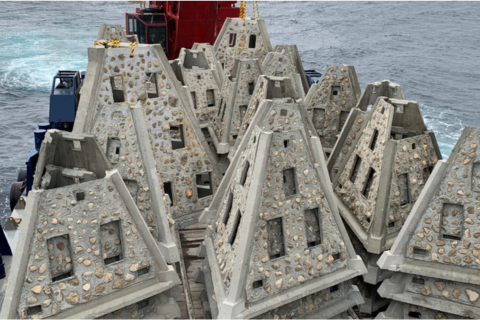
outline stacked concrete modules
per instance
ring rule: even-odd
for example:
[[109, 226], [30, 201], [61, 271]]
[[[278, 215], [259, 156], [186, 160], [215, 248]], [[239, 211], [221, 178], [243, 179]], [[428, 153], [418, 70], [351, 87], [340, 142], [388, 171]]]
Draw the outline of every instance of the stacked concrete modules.
[[296, 45], [277, 45], [274, 50], [274, 52], [283, 53], [289, 56], [293, 59], [296, 71], [296, 73], [300, 75], [303, 87], [305, 94], [309, 91], [310, 87], [306, 76], [300, 56]]
[[174, 317], [180, 315], [179, 308], [170, 296], [170, 289], [180, 282], [175, 270], [167, 264], [120, 175], [116, 170], [110, 171], [107, 159], [92, 135], [78, 135], [52, 130], [46, 134], [40, 151], [33, 188], [30, 192], [19, 233], [17, 247], [8, 281], [7, 290], [1, 313], [2, 319], [74, 318], [97, 318], [117, 311], [132, 317]]
[[221, 102], [220, 88], [221, 84], [216, 71], [212, 69], [203, 50], [193, 50], [182, 48], [178, 58], [173, 62], [178, 66], [173, 70], [176, 70], [176, 75], [190, 96], [192, 108], [197, 120], [201, 127], [205, 127], [210, 123], [220, 106]]
[[215, 56], [222, 66], [226, 75], [232, 74], [235, 58], [246, 59], [259, 59], [259, 62], [262, 63], [267, 53], [272, 51], [270, 40], [266, 29], [264, 20], [259, 19], [255, 20], [249, 19], [244, 20], [240, 18], [226, 18], [226, 19], [214, 45]]
[[[480, 159], [477, 150], [480, 140], [480, 128], [466, 127], [447, 161], [440, 161], [437, 165], [391, 249], [383, 254], [377, 264], [382, 268], [397, 272], [390, 280], [385, 281], [378, 291], [381, 295], [398, 301], [396, 309], [390, 308], [382, 317], [397, 318], [401, 310], [413, 308], [409, 305], [417, 305], [443, 313], [448, 313], [465, 318], [480, 318], [480, 278], [479, 274], [480, 262], [479, 253], [480, 247], [478, 227], [480, 220], [478, 201], [480, 193]], [[426, 314], [418, 308], [416, 316], [423, 318], [428, 317], [432, 311]]]
[[328, 156], [330, 154], [347, 119], [351, 109], [356, 106], [361, 92], [355, 70], [353, 66], [341, 65], [329, 65], [326, 68], [320, 80], [311, 87], [305, 99], [305, 104], [317, 132]]
[[297, 71], [294, 61], [292, 57], [286, 54], [279, 52], [269, 52], [266, 57], [262, 64], [263, 74], [267, 76], [282, 77], [287, 77], [293, 80], [294, 88], [297, 95], [304, 96], [305, 94], [303, 87], [301, 78]]
[[211, 223], [207, 229], [204, 247], [207, 262], [203, 270], [212, 316], [216, 318], [297, 318], [327, 318], [336, 316], [354, 305], [363, 303], [359, 292], [354, 290], [349, 280], [366, 272], [363, 262], [355, 253], [346, 233], [337, 208], [326, 168], [325, 160], [320, 141], [316, 135], [302, 103], [289, 98], [262, 101], [247, 131], [210, 207], [203, 212], [202, 219]]
[[248, 59], [236, 59], [234, 67], [231, 75], [225, 79], [222, 91], [222, 103], [209, 128], [209, 132], [213, 139], [218, 154], [227, 154], [234, 145], [242, 124], [243, 119], [247, 111], [248, 105], [253, 94], [258, 77], [263, 73], [257, 59], [250, 60]]
[[[170, 200], [170, 214], [178, 227], [194, 223], [203, 209], [208, 206], [222, 177], [215, 158], [201, 131], [183, 88], [176, 78], [160, 45], [136, 45], [133, 57], [128, 43], [121, 43], [119, 48], [106, 49], [99, 47], [89, 49], [89, 64], [74, 128], [75, 132], [93, 133], [107, 154], [113, 150], [112, 159], [117, 162], [115, 167], [123, 167], [127, 174], [126, 179], [136, 180], [139, 192], [146, 192], [137, 196], [137, 204], [148, 222], [148, 211], [154, 207], [141, 202], [147, 200], [148, 191], [142, 185], [145, 178], [146, 168], [156, 168], [150, 171], [147, 181], [149, 190], [157, 190], [149, 183], [163, 183], [163, 188]], [[109, 148], [109, 144], [116, 147]]]
[[232, 160], [247, 130], [252, 122], [255, 115], [258, 109], [260, 102], [266, 99], [273, 99], [271, 100], [290, 98], [296, 100], [304, 100], [303, 90], [299, 94], [295, 89], [299, 83], [299, 79], [297, 78], [292, 79], [284, 77], [279, 77], [267, 76], [262, 75], [258, 79], [253, 93], [242, 121], [242, 123], [237, 135], [236, 141], [234, 146], [230, 151], [228, 156], [230, 160]]

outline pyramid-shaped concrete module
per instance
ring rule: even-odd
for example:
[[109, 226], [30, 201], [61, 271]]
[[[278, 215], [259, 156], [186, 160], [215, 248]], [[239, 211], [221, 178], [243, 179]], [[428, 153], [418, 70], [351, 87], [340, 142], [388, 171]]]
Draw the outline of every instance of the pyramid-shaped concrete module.
[[339, 153], [337, 149], [340, 149], [347, 139], [356, 138], [356, 142], [347, 153], [336, 174], [331, 177], [340, 212], [342, 216], [369, 253], [379, 254], [390, 248], [425, 184], [434, 166], [441, 157], [434, 134], [426, 128], [418, 104], [413, 101], [390, 99], [380, 96], [370, 111], [353, 123], [358, 113], [365, 113], [356, 108], [352, 111], [332, 153], [329, 163], [334, 162]]
[[214, 290], [208, 293], [208, 298], [218, 306], [218, 318], [253, 318], [316, 316], [327, 318], [334, 316], [363, 301], [358, 294], [353, 292], [349, 280], [366, 272], [364, 264], [354, 251], [337, 210], [320, 142], [301, 102], [288, 99], [264, 100], [260, 105], [210, 207], [204, 211], [202, 218], [210, 223], [206, 233], [205, 249], [211, 276], [205, 276], [206, 281], [213, 280], [205, 286]]
[[262, 74], [261, 66], [256, 59], [236, 59], [232, 74], [226, 78], [222, 91], [222, 99], [223, 103], [220, 109], [213, 119], [212, 123], [209, 127], [209, 132], [213, 139], [218, 154], [227, 154], [234, 145], [241, 127], [242, 122], [247, 110], [248, 105], [253, 94], [258, 77]]
[[394, 83], [388, 80], [384, 80], [382, 81], [377, 81], [367, 84], [364, 89], [358, 103], [356, 107], [364, 111], [368, 111], [378, 98], [379, 97], [385, 97], [402, 100], [406, 100], [402, 87], [398, 84]]
[[[138, 170], [137, 183], [145, 166], [155, 166], [157, 171], [152, 177], [160, 177], [165, 192], [171, 200], [170, 214], [178, 227], [196, 222], [199, 214], [209, 204], [222, 176], [215, 158], [202, 133], [183, 88], [176, 78], [160, 45], [136, 45], [133, 55], [128, 43], [120, 43], [120, 48], [89, 48], [89, 62], [75, 123], [74, 132], [93, 133], [106, 152], [109, 139], [121, 142], [117, 167], [122, 166], [128, 171]], [[148, 133], [150, 144], [137, 142], [139, 129], [143, 125]], [[128, 115], [132, 106], [142, 107], [144, 121], [138, 111], [135, 123]], [[146, 163], [146, 153], [153, 153], [149, 158], [155, 162]], [[142, 212], [149, 209], [144, 204]], [[141, 156], [137, 151], [141, 146]]]
[[203, 51], [205, 54], [208, 63], [211, 69], [213, 69], [217, 75], [221, 85], [222, 87], [224, 79], [223, 70], [223, 69], [221, 65], [217, 60], [215, 57], [214, 47], [211, 44], [207, 43], [194, 43], [192, 47], [192, 50]]
[[212, 69], [203, 50], [193, 50], [182, 48], [178, 57], [175, 61], [176, 65], [175, 69], [177, 77], [185, 87], [191, 99], [191, 106], [199, 124], [204, 127], [210, 123], [220, 106], [221, 100], [221, 96], [220, 92], [221, 84], [216, 71]]
[[291, 79], [286, 77], [280, 77], [266, 76], [262, 75], [258, 79], [255, 85], [255, 88], [242, 121], [242, 123], [238, 132], [234, 146], [230, 151], [228, 156], [231, 161], [242, 140], [258, 109], [259, 103], [265, 99], [279, 99], [290, 98], [297, 101], [305, 99], [304, 98], [303, 92], [297, 93], [295, 89], [295, 84], [299, 84], [299, 79], [295, 78]]
[[274, 52], [278, 52], [283, 53], [289, 56], [293, 59], [296, 70], [296, 73], [300, 75], [303, 87], [305, 94], [308, 92], [310, 87], [306, 76], [300, 56], [296, 45], [276, 45], [274, 49]]
[[[179, 314], [178, 306], [168, 297], [170, 288], [181, 282], [172, 266], [167, 265], [150, 232], [119, 173], [115, 170], [110, 172], [108, 162], [92, 135], [77, 135], [50, 129], [46, 135], [41, 148], [33, 188], [28, 195], [26, 208], [20, 228], [16, 254], [13, 261], [0, 318], [96, 318], [138, 302], [143, 304], [161, 294], [167, 313]], [[161, 306], [157, 305], [157, 312], [162, 313]]]
[[97, 41], [105, 41], [114, 40], [123, 42], [127, 42], [128, 41], [127, 36], [122, 26], [121, 25], [117, 25], [109, 24], [102, 23], [99, 30], [97, 37]]
[[235, 58], [246, 59], [259, 59], [259, 62], [262, 63], [267, 53], [272, 51], [270, 40], [266, 29], [264, 20], [259, 19], [255, 20], [247, 18], [244, 23], [243, 19], [239, 18], [226, 18], [222, 28], [215, 42], [214, 47], [215, 57], [221, 64], [224, 70], [225, 75], [231, 74], [234, 64]]
[[480, 317], [480, 305], [479, 294], [480, 278], [479, 274], [480, 264], [479, 253], [480, 247], [478, 227], [479, 221], [479, 209], [477, 204], [480, 193], [479, 181], [480, 169], [477, 149], [480, 139], [480, 128], [467, 127], [463, 131], [448, 160], [439, 162], [418, 199], [404, 226], [391, 249], [383, 254], [378, 263], [381, 268], [399, 272], [392, 277], [391, 281], [385, 282], [379, 290], [381, 294], [402, 302], [415, 304], [421, 295], [422, 306], [433, 309], [471, 317]]
[[329, 65], [326, 68], [320, 80], [311, 87], [305, 99], [305, 104], [317, 132], [328, 156], [330, 154], [346, 121], [351, 109], [356, 106], [361, 93], [354, 67], [345, 65]]
[[284, 53], [278, 52], [269, 52], [263, 62], [262, 65], [263, 74], [267, 76], [283, 77], [287, 77], [293, 79], [294, 89], [297, 94], [304, 96], [305, 92], [303, 89], [302, 81], [300, 76], [297, 72], [295, 64], [293, 58], [288, 55]]

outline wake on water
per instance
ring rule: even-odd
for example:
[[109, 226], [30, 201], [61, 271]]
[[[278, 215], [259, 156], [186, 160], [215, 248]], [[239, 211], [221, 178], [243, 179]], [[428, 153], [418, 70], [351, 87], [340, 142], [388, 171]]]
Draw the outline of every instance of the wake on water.
[[[476, 111], [476, 101], [480, 101], [478, 81], [480, 74], [479, 56], [480, 26], [477, 22], [480, 11], [480, 3], [444, 2], [373, 2], [260, 2], [261, 14], [266, 23], [272, 44], [297, 44], [305, 69], [316, 69], [322, 73], [326, 65], [343, 63], [355, 66], [361, 87], [372, 81], [389, 79], [402, 85], [407, 98], [419, 102], [428, 128], [434, 131], [443, 157], [447, 157], [465, 125], [478, 126], [479, 117]], [[119, 2], [3, 2], [6, 14], [0, 20], [1, 31], [0, 40], [0, 130], [3, 134], [0, 146], [0, 224], [10, 214], [8, 197], [11, 183], [15, 181], [18, 168], [22, 168], [33, 145], [33, 131], [38, 123], [48, 120], [48, 107], [52, 78], [58, 70], [85, 70], [87, 66], [87, 48], [93, 45], [101, 22], [124, 25], [125, 12], [134, 12], [136, 5]]]

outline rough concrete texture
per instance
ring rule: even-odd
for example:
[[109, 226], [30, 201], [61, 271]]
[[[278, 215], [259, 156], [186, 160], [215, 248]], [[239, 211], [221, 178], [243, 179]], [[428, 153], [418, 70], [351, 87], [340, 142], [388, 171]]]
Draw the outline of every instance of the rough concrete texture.
[[422, 306], [431, 309], [454, 314], [467, 318], [479, 318], [480, 314], [480, 300], [479, 302], [480, 290], [478, 284], [470, 284], [454, 281], [449, 281], [448, 278], [439, 278], [408, 274], [397, 272], [389, 279], [384, 281], [378, 290], [379, 294], [383, 297], [410, 304], [417, 304], [421, 300]]
[[343, 128], [351, 109], [355, 107], [358, 101], [361, 92], [355, 70], [353, 66], [341, 65], [329, 65], [326, 68], [320, 80], [311, 87], [305, 99], [305, 103], [306, 107], [325, 150], [329, 155], [337, 140], [337, 138]]
[[255, 20], [247, 18], [244, 23], [243, 19], [239, 18], [226, 18], [222, 28], [215, 42], [214, 47], [215, 57], [221, 64], [224, 70], [226, 76], [232, 73], [234, 62], [236, 58], [245, 59], [258, 59], [262, 63], [267, 53], [272, 51], [272, 48], [265, 24], [264, 20], [259, 19]]
[[210, 135], [212, 136], [218, 154], [225, 154], [229, 152], [231, 147], [233, 147], [241, 127], [242, 122], [245, 115], [257, 81], [262, 72], [260, 65], [256, 59], [236, 59], [231, 75], [225, 79], [222, 91], [222, 103], [209, 128]]
[[298, 94], [295, 89], [295, 83], [298, 83], [299, 79], [298, 77], [293, 79], [282, 77], [265, 76], [261, 75], [257, 80], [254, 91], [250, 100], [237, 136], [234, 146], [230, 151], [228, 156], [231, 161], [242, 140], [258, 109], [260, 102], [267, 98], [272, 100], [289, 98], [300, 101], [304, 99], [304, 95]]
[[[88, 132], [94, 134], [104, 149], [109, 137], [122, 142], [118, 166], [122, 166], [141, 171], [144, 164], [137, 160], [132, 153], [138, 145], [133, 136], [133, 130], [127, 134], [122, 131], [132, 127], [131, 119], [126, 115], [131, 105], [140, 107], [144, 114], [144, 124], [150, 138], [150, 152], [146, 146], [145, 154], [152, 152], [157, 172], [164, 187], [164, 192], [170, 196], [171, 203], [170, 213], [178, 228], [186, 224], [195, 223], [198, 215], [209, 203], [221, 179], [221, 173], [214, 157], [200, 129], [183, 88], [176, 78], [160, 45], [136, 45], [134, 57], [130, 57], [131, 51], [127, 43], [121, 43], [119, 48], [105, 49], [101, 48], [89, 50], [89, 64], [87, 68], [87, 77], [84, 84], [74, 129], [75, 132]], [[115, 111], [122, 109], [122, 116], [114, 119]], [[136, 125], [136, 131], [142, 124]]]
[[121, 25], [117, 25], [109, 24], [102, 23], [99, 30], [97, 37], [97, 41], [102, 41], [115, 40], [123, 42], [127, 42], [128, 41], [127, 36], [122, 26]]
[[380, 97], [384, 97], [396, 99], [405, 100], [406, 99], [402, 88], [399, 84], [394, 83], [388, 80], [384, 80], [382, 81], [377, 81], [367, 84], [363, 91], [361, 96], [356, 107], [364, 111], [369, 111], [369, 109], [376, 101]]
[[300, 75], [305, 95], [309, 90], [310, 87], [306, 76], [300, 56], [296, 45], [276, 45], [274, 49], [274, 52], [278, 52], [283, 53], [289, 56], [293, 59], [296, 71], [296, 73]]
[[[317, 296], [305, 297], [339, 284], [366, 272], [364, 264], [354, 251], [337, 211], [321, 145], [302, 103], [287, 99], [264, 100], [260, 105], [210, 207], [202, 214], [201, 221], [210, 222], [205, 243], [208, 261], [215, 293], [209, 291], [209, 298], [217, 301], [220, 318], [271, 316], [264, 313], [291, 303], [289, 307], [277, 310], [284, 318], [290, 310], [298, 315], [307, 300], [313, 312], [321, 302], [311, 303]], [[323, 316], [331, 317], [351, 307], [345, 300], [363, 302], [358, 294], [355, 299], [346, 296], [352, 287], [348, 285], [349, 289], [339, 290], [337, 303], [346, 309], [333, 308]], [[329, 294], [325, 293], [324, 300], [330, 300]]]
[[221, 83], [216, 72], [211, 66], [208, 61], [206, 54], [203, 50], [193, 50], [182, 48], [177, 59], [178, 71], [181, 72], [179, 79], [186, 88], [185, 89], [190, 96], [191, 102], [190, 106], [195, 114], [198, 123], [202, 126], [206, 126], [213, 118], [220, 106], [221, 102], [221, 96], [220, 91]]
[[426, 129], [418, 104], [412, 101], [391, 99], [380, 97], [369, 113], [355, 122], [351, 121], [356, 118], [356, 114], [363, 111], [354, 110], [347, 120], [346, 127], [342, 132], [329, 159], [329, 163], [335, 163], [335, 157], [339, 157], [343, 144], [351, 144], [352, 138], [357, 142], [347, 152], [332, 181], [337, 198], [340, 212], [368, 252], [378, 254], [389, 249], [405, 221], [427, 180], [433, 167], [441, 157], [434, 134]]
[[269, 52], [263, 61], [262, 66], [263, 74], [267, 76], [283, 77], [287, 77], [291, 79], [295, 79], [298, 81], [293, 81], [294, 89], [296, 94], [300, 96], [304, 96], [305, 92], [303, 89], [303, 85], [301, 81], [300, 75], [297, 73], [297, 69], [294, 61], [292, 57], [285, 53], [277, 52]]
[[213, 69], [217, 75], [217, 76], [220, 81], [221, 86], [223, 85], [224, 77], [223, 73], [223, 69], [221, 65], [217, 60], [215, 57], [214, 46], [208, 43], [194, 43], [191, 49], [193, 50], [202, 51], [204, 52], [208, 63], [211, 69]]
[[[84, 318], [97, 317], [153, 295], [169, 290], [181, 281], [172, 267], [167, 265], [118, 171], [91, 172], [85, 165], [84, 159], [98, 158], [98, 164], [108, 168], [105, 157], [91, 135], [82, 136], [51, 130], [46, 135], [41, 147], [37, 172], [43, 173], [46, 167], [44, 177], [36, 176], [36, 188], [29, 193], [29, 199], [20, 229], [17, 249], [8, 281], [6, 296], [2, 309], [1, 318]], [[57, 168], [54, 178], [48, 168]]]
[[441, 312], [436, 310], [429, 309], [423, 306], [419, 306], [414, 304], [406, 304], [399, 302], [393, 301], [389, 306], [385, 312], [379, 313], [375, 319], [460, 319], [465, 318], [454, 314], [445, 312]]

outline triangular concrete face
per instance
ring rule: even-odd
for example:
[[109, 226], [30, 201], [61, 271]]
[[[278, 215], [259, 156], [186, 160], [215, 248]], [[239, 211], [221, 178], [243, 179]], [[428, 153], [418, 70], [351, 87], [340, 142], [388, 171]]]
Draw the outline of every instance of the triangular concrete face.
[[177, 76], [185, 87], [185, 89], [190, 96], [192, 110], [199, 124], [204, 127], [210, 123], [220, 106], [222, 100], [220, 92], [221, 83], [217, 75], [216, 71], [212, 69], [208, 61], [206, 53], [202, 50], [193, 50], [182, 48], [177, 59], [177, 69], [181, 74]]
[[[335, 158], [340, 156], [344, 159], [332, 174], [332, 182], [341, 214], [368, 252], [378, 254], [390, 248], [422, 190], [434, 166], [441, 157], [434, 134], [426, 128], [418, 104], [412, 101], [391, 99], [379, 97], [370, 112], [364, 112], [359, 109], [353, 109], [329, 159], [329, 164], [335, 163]], [[349, 144], [354, 137], [357, 142], [344, 154], [340, 155], [343, 144]], [[358, 114], [364, 114], [359, 119]]]
[[123, 42], [127, 42], [128, 41], [127, 36], [122, 26], [120, 25], [108, 24], [102, 23], [99, 30], [97, 37], [97, 41], [104, 41], [115, 40]]
[[247, 18], [244, 23], [243, 19], [239, 18], [226, 18], [222, 28], [215, 42], [214, 47], [215, 57], [221, 64], [227, 77], [231, 73], [234, 65], [235, 58], [246, 59], [259, 59], [259, 62], [262, 63], [267, 53], [272, 51], [272, 48], [265, 24], [263, 19], [254, 20]]
[[[479, 255], [480, 245], [477, 239], [480, 237], [477, 226], [479, 222], [477, 199], [480, 194], [478, 160], [477, 150], [480, 139], [480, 128], [467, 127], [463, 131], [448, 160], [439, 162], [418, 199], [404, 226], [391, 249], [382, 255], [378, 263], [381, 268], [402, 272], [393, 276], [391, 281], [382, 285], [380, 293], [399, 301], [410, 303], [417, 296], [421, 295], [426, 307], [470, 317], [480, 317], [480, 304], [479, 295], [480, 275], [479, 277], [480, 262]], [[423, 291], [420, 293], [411, 289], [416, 286]], [[411, 281], [413, 275], [421, 280]], [[434, 303], [440, 299], [442, 303]]]
[[49, 130], [46, 135], [41, 147], [34, 188], [29, 194], [19, 233], [17, 248], [8, 282], [1, 318], [95, 318], [160, 294], [169, 294], [168, 290], [180, 282], [174, 268], [167, 265], [119, 173], [115, 170], [104, 172], [108, 165], [107, 160], [91, 135], [78, 135]]
[[214, 47], [211, 44], [207, 43], [194, 43], [192, 47], [192, 50], [202, 51], [204, 52], [209, 65], [211, 69], [213, 69], [217, 75], [221, 85], [222, 87], [224, 79], [223, 70], [223, 69], [221, 65], [217, 60], [215, 57]]
[[209, 127], [209, 132], [213, 139], [218, 154], [227, 154], [234, 145], [241, 127], [242, 122], [247, 110], [248, 105], [253, 94], [258, 77], [263, 73], [257, 59], [236, 59], [232, 74], [226, 78], [222, 91], [223, 104]]
[[345, 65], [328, 65], [321, 78], [317, 83], [313, 84], [305, 99], [305, 104], [317, 132], [328, 156], [330, 154], [347, 119], [351, 109], [355, 107], [357, 103], [361, 93], [354, 67]]
[[241, 126], [238, 132], [234, 147], [230, 151], [228, 156], [231, 161], [242, 140], [258, 109], [260, 102], [266, 99], [273, 99], [271, 100], [290, 98], [296, 100], [305, 99], [302, 91], [299, 95], [295, 89], [295, 83], [299, 85], [299, 81], [298, 77], [292, 79], [284, 77], [279, 77], [267, 76], [262, 75], [258, 79], [255, 85], [255, 89], [249, 102], [248, 107], [243, 118]]
[[[145, 145], [145, 153], [152, 152], [159, 178], [163, 184], [165, 193], [169, 195], [172, 202], [170, 213], [178, 227], [196, 222], [201, 211], [208, 206], [217, 187], [221, 180], [222, 176], [215, 158], [202, 133], [183, 88], [176, 78], [160, 45], [136, 45], [133, 57], [128, 43], [120, 43], [120, 48], [105, 49], [101, 48], [89, 48], [89, 64], [87, 68], [87, 76], [83, 86], [74, 131], [92, 133], [98, 138], [97, 132], [101, 131], [98, 125], [105, 126], [109, 122], [108, 118], [114, 114], [107, 109], [113, 106], [126, 109], [133, 105], [140, 105], [144, 115], [144, 125], [150, 138], [150, 152]], [[132, 147], [132, 139], [127, 136], [124, 144]], [[128, 166], [137, 165], [138, 160], [128, 156], [132, 161]], [[136, 125], [137, 135], [141, 122]], [[112, 134], [116, 134], [115, 128], [112, 128]], [[124, 124], [131, 126], [130, 122]]]
[[296, 69], [296, 73], [300, 75], [304, 91], [306, 93], [308, 92], [310, 87], [306, 76], [300, 56], [296, 45], [277, 45], [273, 51], [278, 52], [286, 54], [292, 58]]
[[[363, 301], [358, 295], [354, 294], [348, 280], [366, 272], [364, 264], [354, 251], [337, 210], [327, 171], [321, 144], [313, 129], [301, 101], [296, 103], [293, 99], [264, 100], [260, 105], [209, 209], [204, 211], [203, 220], [210, 223], [204, 245], [211, 274], [204, 279], [212, 279], [219, 318], [283, 317], [290, 309], [289, 317], [314, 315], [318, 313], [323, 318], [332, 317]], [[300, 306], [305, 303], [313, 305], [306, 311]], [[210, 300], [213, 292], [209, 292]]]
[[284, 53], [278, 52], [269, 52], [266, 57], [262, 64], [263, 74], [267, 76], [283, 77], [287, 77], [295, 80], [293, 81], [295, 92], [299, 95], [304, 96], [305, 92], [303, 88], [300, 76], [297, 72], [295, 64], [293, 58], [288, 55]]

